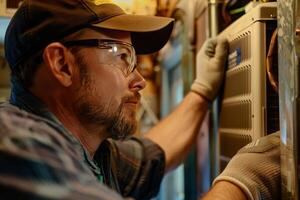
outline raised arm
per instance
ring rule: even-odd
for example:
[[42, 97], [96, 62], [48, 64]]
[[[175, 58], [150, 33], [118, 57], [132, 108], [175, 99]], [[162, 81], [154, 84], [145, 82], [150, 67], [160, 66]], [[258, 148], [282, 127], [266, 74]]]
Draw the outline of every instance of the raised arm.
[[166, 158], [166, 172], [180, 164], [187, 155], [192, 145], [196, 140], [197, 133], [207, 111], [209, 103], [215, 98], [222, 83], [224, 72], [224, 66], [227, 54], [227, 47], [228, 45], [227, 40], [221, 39], [208, 39], [205, 43], [197, 55], [197, 59], [196, 63], [197, 67], [196, 79], [192, 85], [191, 90], [176, 109], [156, 126], [150, 130], [146, 136], [161, 146], [165, 152]]

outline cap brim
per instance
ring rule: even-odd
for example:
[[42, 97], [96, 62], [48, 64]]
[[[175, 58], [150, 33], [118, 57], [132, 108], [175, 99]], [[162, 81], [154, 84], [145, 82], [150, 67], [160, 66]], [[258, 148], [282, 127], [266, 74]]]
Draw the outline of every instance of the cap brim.
[[115, 30], [126, 31], [131, 32], [132, 42], [137, 54], [148, 54], [153, 53], [161, 49], [165, 45], [169, 38], [173, 28], [174, 20], [171, 18], [152, 16], [137, 15], [121, 14], [123, 15], [118, 15], [96, 24], [91, 25], [102, 28]]

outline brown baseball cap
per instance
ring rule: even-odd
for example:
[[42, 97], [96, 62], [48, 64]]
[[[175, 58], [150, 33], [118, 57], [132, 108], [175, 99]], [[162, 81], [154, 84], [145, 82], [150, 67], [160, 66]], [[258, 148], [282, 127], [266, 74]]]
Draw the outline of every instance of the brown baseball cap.
[[169, 38], [173, 28], [174, 20], [170, 18], [154, 16], [136, 15], [126, 14], [121, 8], [114, 4], [107, 3], [99, 4], [97, 0], [24, 0], [22, 4], [11, 20], [6, 32], [5, 39], [5, 52], [7, 60], [13, 70], [17, 66], [33, 54], [37, 52], [52, 42], [59, 41], [64, 37], [85, 27], [94, 26], [102, 28], [131, 32], [132, 42], [137, 54], [147, 54], [155, 52], [162, 48]]

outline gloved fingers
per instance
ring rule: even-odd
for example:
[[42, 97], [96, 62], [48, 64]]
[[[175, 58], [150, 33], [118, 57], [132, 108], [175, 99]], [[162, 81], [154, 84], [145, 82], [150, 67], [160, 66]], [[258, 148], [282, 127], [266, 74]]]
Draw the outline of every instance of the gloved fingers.
[[205, 54], [209, 57], [214, 57], [215, 53], [215, 50], [217, 43], [216, 39], [210, 39], [206, 42], [205, 47]]
[[274, 148], [278, 147], [280, 143], [280, 131], [278, 131], [269, 135], [258, 139], [248, 144], [241, 149], [240, 148], [239, 153], [257, 153], [266, 152], [271, 150]]
[[206, 56], [210, 57], [214, 57], [215, 53], [215, 49], [217, 44], [217, 42], [216, 38], [210, 38], [206, 40], [202, 48], [204, 52], [203, 52]]
[[[224, 69], [224, 65], [225, 59], [221, 59], [216, 57], [218, 49], [218, 38], [211, 38], [206, 40], [200, 51], [198, 52], [196, 60], [197, 71], [196, 78], [191, 88], [195, 92], [200, 94], [207, 99], [211, 101], [215, 98], [219, 89], [223, 79]], [[223, 45], [224, 41], [220, 41], [223, 43], [220, 45]]]
[[229, 44], [227, 39], [222, 37], [223, 38], [219, 38], [217, 39], [216, 50], [216, 58], [223, 59], [228, 55], [228, 50]]
[[230, 161], [222, 173], [215, 179], [213, 185], [220, 181], [228, 181], [236, 185], [241, 188], [248, 197], [248, 199], [280, 199], [280, 183], [281, 185], [280, 176], [280, 138], [279, 132], [261, 138], [252, 142], [241, 149]]
[[215, 53], [215, 48], [211, 46], [212, 47], [208, 47], [205, 51], [205, 53], [208, 57], [212, 58], [210, 57], [214, 57]]

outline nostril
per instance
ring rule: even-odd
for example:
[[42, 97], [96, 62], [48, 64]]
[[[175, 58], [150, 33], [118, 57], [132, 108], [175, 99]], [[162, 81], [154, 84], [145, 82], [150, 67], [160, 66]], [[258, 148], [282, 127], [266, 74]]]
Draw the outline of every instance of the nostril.
[[139, 90], [141, 90], [145, 88], [146, 86], [146, 82], [144, 80], [144, 83], [140, 85], [137, 86]]
[[141, 85], [141, 89], [144, 89], [146, 86], [146, 80], [143, 78]]
[[146, 81], [142, 75], [136, 70], [133, 70], [135, 71], [131, 74], [133, 74], [130, 86], [131, 88], [138, 91], [144, 89], [146, 85]]

